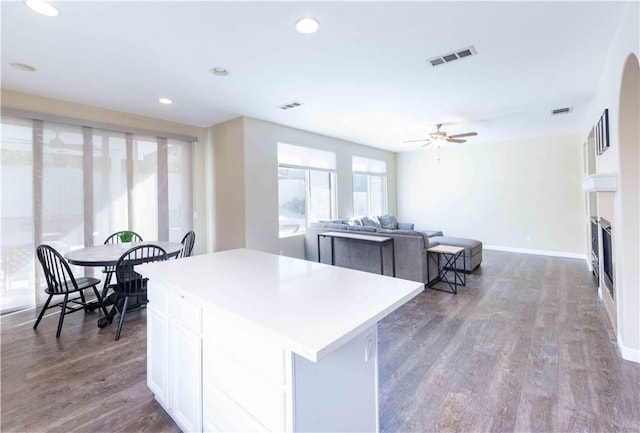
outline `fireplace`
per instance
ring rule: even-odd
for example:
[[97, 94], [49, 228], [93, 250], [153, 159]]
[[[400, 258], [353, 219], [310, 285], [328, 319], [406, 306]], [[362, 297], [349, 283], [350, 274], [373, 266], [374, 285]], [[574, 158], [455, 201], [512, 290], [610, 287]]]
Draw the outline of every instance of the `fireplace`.
[[614, 299], [614, 278], [613, 261], [612, 238], [612, 228], [610, 222], [603, 218], [600, 218], [600, 222], [602, 243], [602, 255], [601, 259], [603, 267], [602, 269], [604, 285], [605, 285], [612, 299]]

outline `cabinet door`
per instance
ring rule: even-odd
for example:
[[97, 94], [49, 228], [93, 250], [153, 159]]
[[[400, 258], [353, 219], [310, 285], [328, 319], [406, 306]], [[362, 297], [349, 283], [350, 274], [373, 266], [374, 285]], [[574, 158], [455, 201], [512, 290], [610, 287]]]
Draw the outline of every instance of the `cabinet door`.
[[202, 431], [202, 408], [201, 339], [199, 335], [187, 330], [178, 323], [172, 321], [171, 331], [171, 410], [173, 418], [184, 432]]
[[150, 303], [147, 308], [147, 385], [154, 394], [157, 401], [167, 410], [169, 410], [169, 326], [168, 315], [155, 308]]

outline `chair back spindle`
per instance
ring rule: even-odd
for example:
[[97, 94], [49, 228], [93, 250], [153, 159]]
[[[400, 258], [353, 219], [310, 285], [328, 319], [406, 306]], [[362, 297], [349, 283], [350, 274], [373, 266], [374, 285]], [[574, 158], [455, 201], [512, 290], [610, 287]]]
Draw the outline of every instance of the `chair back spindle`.
[[129, 302], [129, 298], [135, 298], [135, 302], [136, 308], [146, 305], [147, 301], [147, 279], [135, 271], [135, 266], [141, 264], [167, 260], [167, 252], [162, 248], [155, 245], [139, 245], [128, 250], [120, 257], [115, 267], [116, 283], [114, 287], [115, 295], [114, 305], [107, 317], [103, 319], [102, 326], [111, 322], [118, 312], [120, 317], [116, 334], [115, 340], [118, 341], [121, 335], [123, 325], [125, 316], [128, 310]]
[[37, 256], [42, 266], [47, 286], [46, 292], [52, 294], [62, 294], [72, 292], [78, 289], [76, 281], [68, 264], [61, 254], [57, 252], [54, 248], [48, 245], [41, 245], [37, 247]]
[[189, 231], [183, 238], [181, 242], [183, 246], [180, 252], [176, 257], [177, 259], [185, 257], [190, 257], [192, 254], [195, 242], [195, 236], [196, 236], [194, 231]]
[[[60, 336], [64, 318], [67, 313], [83, 310], [87, 312], [99, 307], [106, 316], [107, 312], [102, 298], [96, 286], [100, 283], [99, 279], [88, 277], [75, 278], [68, 263], [61, 254], [49, 245], [41, 244], [36, 249], [36, 254], [43, 270], [47, 285], [45, 292], [49, 295], [34, 324], [33, 329], [37, 328], [47, 309], [54, 307], [61, 307], [56, 335], [56, 339]], [[88, 289], [92, 289], [96, 297], [97, 302], [88, 303], [83, 292]], [[53, 305], [49, 304], [55, 295], [64, 295], [64, 300]], [[79, 296], [75, 298], [69, 298], [75, 291]], [[73, 307], [74, 303], [80, 307]]]

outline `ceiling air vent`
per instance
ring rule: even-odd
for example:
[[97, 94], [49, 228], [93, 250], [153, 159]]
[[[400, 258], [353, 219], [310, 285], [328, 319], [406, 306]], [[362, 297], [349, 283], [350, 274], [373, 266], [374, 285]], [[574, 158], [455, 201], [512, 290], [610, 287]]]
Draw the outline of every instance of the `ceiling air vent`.
[[303, 105], [301, 102], [293, 101], [292, 102], [286, 103], [278, 106], [277, 108], [279, 108], [282, 110], [287, 110], [298, 107]]
[[551, 114], [553, 115], [566, 114], [571, 112], [573, 107], [567, 107], [563, 108], [553, 109]]
[[478, 54], [477, 53], [474, 47], [470, 46], [453, 52], [444, 54], [440, 56], [427, 60], [432, 66], [436, 66], [451, 62], [456, 60], [474, 55]]

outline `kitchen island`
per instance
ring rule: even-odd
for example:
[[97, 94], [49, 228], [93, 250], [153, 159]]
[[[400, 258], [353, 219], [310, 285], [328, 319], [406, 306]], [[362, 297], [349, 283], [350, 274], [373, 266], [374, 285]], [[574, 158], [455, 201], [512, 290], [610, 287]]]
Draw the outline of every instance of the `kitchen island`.
[[377, 322], [421, 292], [425, 287], [420, 283], [244, 249], [234, 250], [138, 266], [136, 270], [148, 278], [147, 341], [147, 383], [156, 399], [184, 431], [378, 431]]

